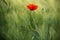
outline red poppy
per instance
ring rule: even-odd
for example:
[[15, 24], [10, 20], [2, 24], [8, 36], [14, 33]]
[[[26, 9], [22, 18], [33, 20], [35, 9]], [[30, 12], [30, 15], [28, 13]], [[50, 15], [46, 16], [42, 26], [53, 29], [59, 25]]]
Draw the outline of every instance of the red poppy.
[[39, 7], [37, 5], [33, 4], [28, 4], [27, 7], [29, 10], [33, 10], [32, 11], [37, 9]]

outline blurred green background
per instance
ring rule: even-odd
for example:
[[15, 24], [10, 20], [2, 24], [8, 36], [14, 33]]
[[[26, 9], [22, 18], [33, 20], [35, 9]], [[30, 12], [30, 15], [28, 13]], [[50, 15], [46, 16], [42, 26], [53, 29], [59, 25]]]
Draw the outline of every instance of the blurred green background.
[[[60, 0], [0, 0], [0, 40], [60, 40]], [[28, 10], [27, 5], [32, 3], [38, 5], [38, 9], [32, 12], [33, 11]]]

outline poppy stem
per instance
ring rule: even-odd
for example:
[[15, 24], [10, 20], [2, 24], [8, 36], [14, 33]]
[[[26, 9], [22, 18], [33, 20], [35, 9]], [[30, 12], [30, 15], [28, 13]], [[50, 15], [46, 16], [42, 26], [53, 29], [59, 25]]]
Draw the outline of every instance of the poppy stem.
[[32, 28], [35, 30], [37, 25], [36, 24], [33, 16], [34, 12], [33, 10], [30, 14], [29, 12], [30, 19], [30, 23]]

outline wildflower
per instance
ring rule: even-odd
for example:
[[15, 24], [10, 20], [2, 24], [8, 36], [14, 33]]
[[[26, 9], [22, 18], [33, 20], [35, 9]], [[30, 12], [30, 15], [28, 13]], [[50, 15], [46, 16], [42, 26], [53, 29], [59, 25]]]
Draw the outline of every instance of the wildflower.
[[28, 3], [27, 8], [32, 11], [37, 9], [39, 7], [37, 5], [33, 4], [29, 4]]

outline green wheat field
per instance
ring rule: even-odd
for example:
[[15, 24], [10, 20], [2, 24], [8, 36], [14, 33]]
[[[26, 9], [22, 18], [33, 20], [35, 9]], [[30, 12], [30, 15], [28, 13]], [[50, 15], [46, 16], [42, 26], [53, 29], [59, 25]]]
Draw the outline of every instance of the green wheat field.
[[[0, 0], [0, 40], [60, 40], [60, 0]], [[30, 11], [27, 7], [28, 4], [32, 4], [30, 3], [36, 4], [38, 6], [37, 10], [34, 11]]]

